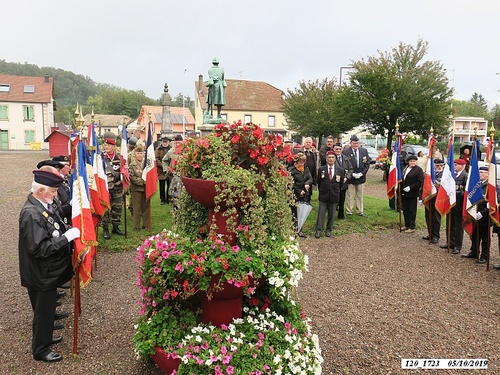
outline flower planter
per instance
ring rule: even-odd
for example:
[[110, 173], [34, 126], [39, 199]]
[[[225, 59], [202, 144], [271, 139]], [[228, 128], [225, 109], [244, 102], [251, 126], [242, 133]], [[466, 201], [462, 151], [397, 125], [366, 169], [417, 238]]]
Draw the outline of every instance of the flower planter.
[[[227, 222], [230, 218], [237, 226], [239, 219], [237, 214], [226, 216], [226, 211], [228, 207], [224, 204], [224, 201], [219, 202], [220, 209], [216, 212], [214, 209], [216, 206], [215, 198], [218, 194], [216, 190], [216, 182], [211, 180], [197, 179], [182, 176], [182, 181], [187, 192], [196, 201], [209, 209], [209, 223], [215, 222], [218, 228], [217, 233], [222, 235], [225, 241], [232, 246], [236, 245], [236, 235], [228, 230]], [[235, 202], [234, 206], [238, 208], [247, 202], [244, 196]], [[258, 193], [260, 194], [263, 188], [262, 184], [257, 184]]]
[[177, 370], [181, 362], [180, 358], [173, 358], [166, 353], [164, 351], [162, 348], [156, 347], [155, 350], [155, 354], [151, 358], [164, 373], [169, 375], [173, 373], [173, 372]]

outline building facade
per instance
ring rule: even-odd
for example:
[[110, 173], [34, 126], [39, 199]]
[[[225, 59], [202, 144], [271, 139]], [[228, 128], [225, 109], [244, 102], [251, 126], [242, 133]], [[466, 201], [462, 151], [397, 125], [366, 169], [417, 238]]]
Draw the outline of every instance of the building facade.
[[0, 150], [35, 150], [48, 148], [48, 143], [44, 142], [45, 138], [51, 133], [51, 129], [54, 125], [54, 114], [55, 106], [53, 78], [46, 75], [42, 77], [0, 75]]

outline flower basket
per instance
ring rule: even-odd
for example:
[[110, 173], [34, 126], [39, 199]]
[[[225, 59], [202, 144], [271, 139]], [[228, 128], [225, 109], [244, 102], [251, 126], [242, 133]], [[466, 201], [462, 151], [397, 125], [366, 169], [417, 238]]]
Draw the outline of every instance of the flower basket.
[[169, 375], [173, 373], [177, 370], [181, 362], [180, 358], [173, 358], [170, 354], [165, 352], [162, 348], [155, 347], [155, 354], [151, 356], [152, 359], [157, 365], [164, 373]]

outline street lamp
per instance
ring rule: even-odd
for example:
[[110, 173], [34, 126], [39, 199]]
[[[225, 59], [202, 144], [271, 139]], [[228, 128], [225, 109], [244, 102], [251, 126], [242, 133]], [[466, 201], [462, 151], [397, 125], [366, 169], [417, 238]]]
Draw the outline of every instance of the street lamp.
[[339, 82], [339, 86], [343, 85], [342, 84], [342, 72], [345, 68], [346, 70], [349, 69], [353, 69], [353, 66], [342, 66], [341, 68], [340, 66]]
[[[183, 138], [185, 138], [186, 134], [185, 136], [186, 131], [185, 126], [186, 128], [185, 119], [185, 97], [182, 93], [182, 100], [183, 108], [182, 115], [183, 133]], [[188, 69], [184, 69], [183, 76], [183, 81], [185, 81], [185, 74], [187, 70]]]

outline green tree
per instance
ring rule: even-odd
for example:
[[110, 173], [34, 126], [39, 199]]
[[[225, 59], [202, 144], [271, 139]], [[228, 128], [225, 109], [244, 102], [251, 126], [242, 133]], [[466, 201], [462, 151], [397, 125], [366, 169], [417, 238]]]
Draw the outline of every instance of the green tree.
[[336, 135], [346, 131], [357, 125], [349, 116], [348, 112], [337, 110], [344, 105], [339, 99], [338, 93], [339, 89], [335, 79], [331, 80], [326, 79], [306, 82], [304, 81], [299, 81], [299, 87], [292, 90], [289, 89], [282, 99], [282, 107], [289, 124], [289, 128], [296, 131], [303, 136], [311, 136], [321, 138], [330, 135]]
[[446, 133], [449, 125], [450, 107], [449, 100], [453, 93], [441, 63], [436, 61], [422, 61], [427, 53], [428, 43], [418, 39], [416, 46], [408, 45], [401, 43], [390, 52], [380, 53], [378, 57], [371, 57], [352, 63], [353, 69], [350, 75], [349, 83], [342, 87], [340, 91], [343, 112], [347, 111], [346, 118], [355, 118], [358, 124], [362, 124], [373, 134], [386, 135], [388, 140], [387, 147], [390, 148], [392, 139], [398, 122], [400, 132], [412, 132], [425, 138], [432, 126], [436, 135]]

